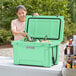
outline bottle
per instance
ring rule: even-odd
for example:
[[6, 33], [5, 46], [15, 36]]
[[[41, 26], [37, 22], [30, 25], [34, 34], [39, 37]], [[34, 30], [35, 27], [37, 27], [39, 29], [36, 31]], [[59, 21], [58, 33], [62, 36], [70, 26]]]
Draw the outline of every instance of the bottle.
[[70, 55], [73, 55], [73, 50], [72, 39], [70, 39], [69, 42], [70, 51]]
[[40, 42], [38, 38], [36, 42]]
[[70, 51], [71, 51], [69, 44], [67, 47], [67, 55], [70, 55]]
[[73, 55], [73, 49], [72, 40], [69, 40], [69, 43], [66, 47], [64, 51], [64, 54], [67, 55]]
[[67, 60], [67, 63], [66, 68], [71, 68], [71, 66], [69, 60]]
[[25, 41], [30, 41], [31, 42], [32, 41], [31, 37], [27, 34], [25, 38]]
[[68, 68], [72, 68], [72, 58], [69, 54], [67, 61], [66, 67]]
[[67, 55], [67, 45], [64, 51], [64, 55]]
[[47, 40], [47, 36], [46, 34], [44, 40], [46, 41]]
[[73, 59], [72, 65], [73, 63], [72, 68], [72, 69], [76, 69], [76, 54]]
[[76, 55], [76, 34], [74, 34], [73, 37], [73, 43], [72, 41], [73, 49], [73, 54]]
[[64, 58], [63, 65], [66, 69], [67, 67], [66, 68], [67, 61], [67, 56], [64, 55]]

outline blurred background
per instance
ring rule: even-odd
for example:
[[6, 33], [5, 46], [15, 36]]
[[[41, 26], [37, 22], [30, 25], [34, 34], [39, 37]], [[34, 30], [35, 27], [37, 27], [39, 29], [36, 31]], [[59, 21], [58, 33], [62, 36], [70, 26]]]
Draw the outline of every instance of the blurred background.
[[16, 12], [16, 6], [20, 5], [24, 5], [27, 9], [28, 13], [27, 14], [31, 15], [35, 12], [38, 12], [40, 16], [41, 15], [48, 15], [53, 16], [51, 15], [60, 16], [64, 16], [65, 20], [65, 26], [64, 30], [65, 28], [64, 35], [64, 41], [68, 41], [66, 40], [69, 39], [72, 35], [76, 33], [76, 0], [0, 0], [0, 45], [9, 44], [10, 46], [10, 42], [13, 40], [13, 36], [11, 32], [11, 20], [15, 19], [16, 17], [17, 19]]

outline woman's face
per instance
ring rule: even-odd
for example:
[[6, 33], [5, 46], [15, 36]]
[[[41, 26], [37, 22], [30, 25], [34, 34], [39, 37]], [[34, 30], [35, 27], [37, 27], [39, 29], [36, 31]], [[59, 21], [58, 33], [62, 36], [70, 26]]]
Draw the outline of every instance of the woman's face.
[[16, 12], [17, 16], [21, 19], [24, 19], [26, 16], [27, 11], [23, 10], [24, 9], [19, 9], [17, 13]]

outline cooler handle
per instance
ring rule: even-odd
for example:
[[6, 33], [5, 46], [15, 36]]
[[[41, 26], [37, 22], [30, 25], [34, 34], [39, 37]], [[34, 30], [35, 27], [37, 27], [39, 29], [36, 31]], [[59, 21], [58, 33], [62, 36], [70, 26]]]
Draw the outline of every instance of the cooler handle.
[[52, 60], [54, 66], [57, 60], [57, 53], [58, 49], [56, 45], [56, 59], [54, 59], [53, 50], [53, 46], [52, 49]]

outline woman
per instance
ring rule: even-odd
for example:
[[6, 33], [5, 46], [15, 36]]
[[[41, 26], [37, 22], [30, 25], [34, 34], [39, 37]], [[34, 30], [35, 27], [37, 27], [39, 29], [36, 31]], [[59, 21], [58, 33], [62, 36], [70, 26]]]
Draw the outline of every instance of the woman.
[[[18, 5], [20, 6], [17, 6], [16, 10], [16, 14], [18, 17], [18, 19], [12, 20], [11, 25], [11, 29], [14, 36], [14, 40], [19, 40], [24, 39], [24, 38], [27, 34], [28, 33], [24, 33], [24, 30], [26, 18], [27, 11], [25, 7], [22, 5]], [[35, 16], [36, 16], [39, 14], [37, 13], [32, 14]]]

